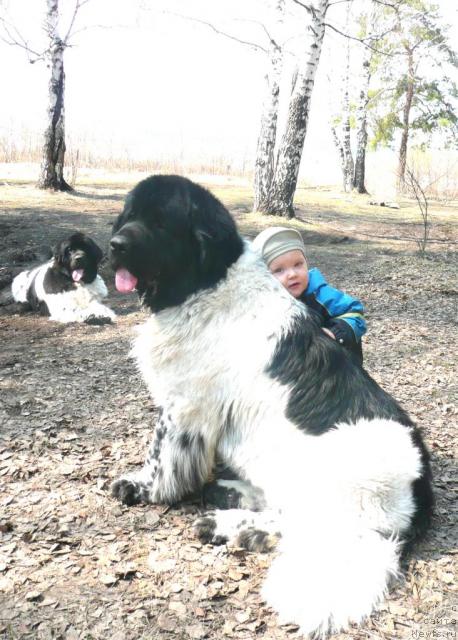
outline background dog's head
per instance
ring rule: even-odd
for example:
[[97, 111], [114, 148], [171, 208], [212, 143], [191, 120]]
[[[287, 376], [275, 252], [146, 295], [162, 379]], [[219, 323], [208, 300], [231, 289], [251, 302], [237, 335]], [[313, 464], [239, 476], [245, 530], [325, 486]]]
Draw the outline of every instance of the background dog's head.
[[227, 268], [238, 259], [243, 250], [243, 244], [233, 220], [227, 210], [210, 192], [187, 179], [177, 176], [157, 175], [143, 180], [128, 194], [123, 211], [114, 225], [110, 248], [111, 265], [116, 272], [116, 287], [122, 292], [137, 290], [143, 302], [153, 311], [180, 304], [193, 292], [213, 286], [226, 275]]
[[83, 233], [77, 232], [66, 239], [61, 241], [54, 249], [53, 254], [56, 267], [67, 275], [75, 282], [91, 283], [96, 277], [99, 264], [103, 256], [103, 252], [100, 248], [93, 240]]

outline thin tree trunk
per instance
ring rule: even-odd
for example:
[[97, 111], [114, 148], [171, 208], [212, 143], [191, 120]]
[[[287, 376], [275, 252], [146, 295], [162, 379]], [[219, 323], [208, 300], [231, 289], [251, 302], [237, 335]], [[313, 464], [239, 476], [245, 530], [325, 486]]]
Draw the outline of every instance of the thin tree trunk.
[[[350, 57], [350, 39], [347, 39], [346, 66], [344, 84], [343, 112], [342, 133], [342, 143], [344, 155], [343, 176], [343, 187], [345, 192], [349, 192], [352, 190], [354, 173], [354, 163], [351, 145], [350, 101], [349, 96]], [[350, 22], [351, 1], [347, 4], [346, 19], [346, 31], [349, 32]]]
[[356, 148], [353, 187], [357, 192], [362, 194], [367, 193], [365, 182], [365, 174], [366, 152], [368, 135], [367, 132], [367, 111], [369, 99], [368, 95], [371, 76], [371, 61], [372, 53], [369, 49], [365, 49], [367, 53], [364, 58], [362, 68], [362, 76], [359, 100], [356, 113]]
[[403, 112], [402, 133], [399, 154], [399, 158], [397, 178], [398, 182], [397, 186], [398, 192], [403, 192], [405, 185], [405, 176], [407, 160], [407, 153], [409, 133], [410, 115], [414, 92], [414, 72], [413, 55], [411, 50], [407, 48], [408, 70], [406, 85], [406, 98]]
[[[269, 53], [269, 70], [266, 76], [266, 95], [263, 103], [260, 132], [258, 138], [254, 177], [254, 196], [253, 211], [264, 211], [267, 203], [269, 188], [272, 182], [274, 173], [274, 154], [277, 130], [277, 125], [279, 101], [281, 70], [282, 72], [283, 54], [282, 47], [275, 38], [271, 38]], [[285, 0], [275, 0], [276, 27], [281, 26], [284, 19]]]
[[51, 72], [48, 95], [49, 100], [48, 109], [48, 123], [44, 135], [43, 156], [39, 181], [37, 187], [44, 189], [50, 189], [62, 191], [69, 191], [73, 189], [65, 180], [63, 174], [64, 169], [65, 147], [64, 95], [65, 89], [64, 56], [65, 45], [58, 35], [57, 30], [59, 13], [58, 8], [58, 0], [47, 0], [47, 18], [46, 27], [50, 40], [49, 56]]
[[[347, 39], [346, 48], [346, 66], [341, 78], [342, 92], [342, 97], [339, 102], [340, 110], [333, 119], [336, 124], [331, 124], [331, 130], [334, 142], [339, 154], [342, 174], [342, 187], [345, 192], [350, 192], [352, 189], [354, 173], [354, 164], [351, 146], [350, 100], [349, 98], [350, 54], [350, 39]], [[350, 31], [350, 11], [351, 5], [349, 1], [347, 7], [345, 29], [347, 33]]]
[[323, 38], [325, 31], [324, 19], [329, 0], [314, 0], [308, 4], [311, 21], [309, 29], [310, 40], [302, 66], [299, 71], [290, 100], [285, 131], [279, 147], [274, 178], [268, 197], [268, 205], [265, 213], [289, 217], [295, 217], [293, 203], [309, 116], [310, 104], [316, 72], [320, 58]]
[[[372, 73], [372, 69], [374, 53], [373, 48], [367, 47], [364, 49], [360, 76], [360, 92], [356, 112], [356, 142], [355, 165], [353, 183], [353, 187], [358, 193], [363, 194], [368, 193], [366, 188], [365, 181], [366, 155], [368, 135], [367, 130], [367, 119], [369, 100], [369, 90]], [[372, 7], [370, 12], [367, 16], [367, 22], [365, 34], [372, 41], [377, 42], [376, 30], [376, 24], [379, 15], [378, 4], [373, 0], [371, 2]]]
[[346, 160], [344, 148], [341, 139], [340, 139], [337, 131], [337, 127], [331, 124], [331, 131], [335, 145], [340, 157], [341, 166], [343, 181], [342, 187], [345, 191], [345, 174]]

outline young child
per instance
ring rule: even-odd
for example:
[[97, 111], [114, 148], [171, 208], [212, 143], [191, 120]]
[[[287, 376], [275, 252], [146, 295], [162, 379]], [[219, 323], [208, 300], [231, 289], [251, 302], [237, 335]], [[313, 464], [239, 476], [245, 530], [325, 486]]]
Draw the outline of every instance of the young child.
[[330, 286], [317, 268], [308, 269], [305, 256], [305, 246], [299, 232], [291, 228], [279, 227], [271, 227], [261, 232], [253, 241], [253, 247], [262, 257], [272, 273], [290, 293], [294, 297], [304, 303], [318, 314], [323, 331], [349, 351], [354, 359], [362, 365], [363, 359], [361, 338], [366, 331], [363, 306], [360, 301], [341, 291]]

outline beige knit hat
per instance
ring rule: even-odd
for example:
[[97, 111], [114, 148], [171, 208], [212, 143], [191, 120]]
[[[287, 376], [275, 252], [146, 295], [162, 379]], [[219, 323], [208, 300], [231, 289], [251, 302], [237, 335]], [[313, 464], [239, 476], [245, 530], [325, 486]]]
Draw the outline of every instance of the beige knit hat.
[[305, 255], [305, 246], [300, 233], [296, 229], [281, 227], [271, 227], [262, 231], [253, 241], [253, 249], [260, 254], [268, 266], [273, 260], [287, 252], [295, 250], [300, 250]]

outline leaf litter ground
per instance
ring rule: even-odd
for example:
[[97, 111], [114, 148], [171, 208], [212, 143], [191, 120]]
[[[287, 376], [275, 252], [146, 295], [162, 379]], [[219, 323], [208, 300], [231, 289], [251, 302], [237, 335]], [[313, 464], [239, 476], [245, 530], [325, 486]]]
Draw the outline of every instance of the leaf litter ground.
[[[2, 347], [0, 355], [1, 422], [0, 445], [0, 639], [40, 638], [134, 640], [253, 638], [283, 639], [300, 637], [295, 625], [278, 625], [275, 614], [263, 603], [258, 591], [271, 558], [232, 548], [203, 546], [192, 536], [192, 523], [202, 507], [197, 503], [185, 503], [169, 508], [162, 506], [123, 507], [109, 497], [109, 483], [126, 469], [140, 466], [155, 419], [155, 409], [128, 354], [135, 327], [145, 319], [134, 296], [120, 296], [113, 289], [113, 277], [107, 265], [101, 269], [110, 289], [109, 303], [119, 316], [114, 326], [59, 325], [37, 316], [14, 314], [8, 302], [9, 283], [15, 274], [46, 255], [46, 247], [75, 229], [85, 230], [105, 248], [126, 191], [125, 187], [87, 187], [74, 194], [46, 194], [25, 183], [4, 186], [4, 206], [0, 213], [0, 335]], [[409, 239], [419, 232], [415, 224], [388, 217], [380, 209], [362, 219], [347, 214], [341, 219], [333, 206], [300, 211], [294, 225], [303, 230], [311, 265], [319, 266], [331, 283], [363, 299], [370, 328], [364, 345], [366, 369], [403, 404], [422, 428], [432, 454], [437, 505], [433, 528], [408, 561], [404, 574], [378, 612], [361, 628], [335, 637], [343, 639], [432, 637], [456, 637], [457, 600], [456, 561], [457, 554], [456, 501], [457, 334], [456, 223], [432, 226], [440, 240], [425, 257], [420, 257]], [[244, 234], [253, 236], [261, 227], [285, 221], [248, 215], [249, 203], [227, 200]]]

